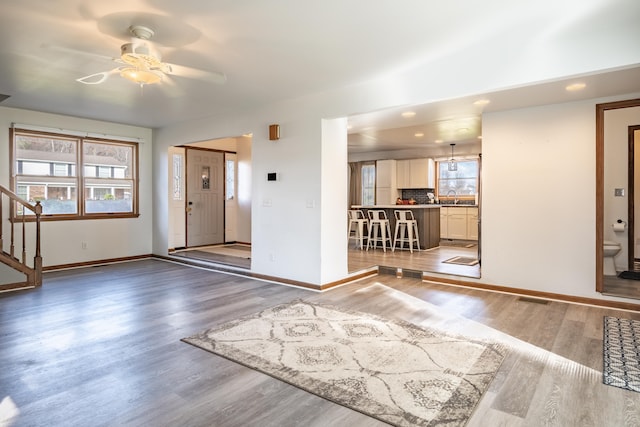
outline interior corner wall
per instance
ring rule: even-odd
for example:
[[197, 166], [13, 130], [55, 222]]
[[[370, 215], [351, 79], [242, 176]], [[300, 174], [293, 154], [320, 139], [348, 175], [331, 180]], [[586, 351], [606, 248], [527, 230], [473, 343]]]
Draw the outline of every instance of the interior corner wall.
[[[12, 123], [18, 123], [57, 129], [61, 129], [141, 139], [139, 146], [139, 202], [140, 216], [136, 218], [126, 218], [95, 220], [43, 221], [41, 227], [41, 251], [45, 267], [151, 254], [152, 248], [150, 237], [152, 230], [152, 142], [153, 134], [151, 129], [27, 110], [0, 107], [0, 129], [4, 129], [0, 134], [0, 184], [8, 188], [10, 180], [9, 135], [8, 131]], [[28, 234], [27, 241], [36, 237]]]
[[[321, 171], [322, 181], [320, 210], [321, 214], [322, 232], [320, 236], [321, 242], [321, 283], [326, 284], [343, 279], [348, 267], [347, 210], [345, 204], [347, 197], [347, 173], [348, 169], [347, 152], [347, 118], [328, 120], [322, 120], [322, 138]], [[307, 207], [314, 201], [307, 201]], [[343, 242], [342, 246], [336, 243]]]
[[[322, 230], [320, 207], [321, 203], [321, 138], [321, 121], [318, 114], [310, 112], [311, 108], [300, 108], [300, 102], [289, 101], [261, 109], [191, 121], [159, 129], [155, 134], [154, 149], [154, 165], [161, 165], [154, 172], [154, 204], [153, 253], [166, 254], [168, 238], [166, 230], [168, 203], [167, 199], [166, 154], [168, 146], [235, 135], [252, 134], [250, 155], [244, 156], [247, 161], [251, 158], [251, 184], [249, 193], [252, 254], [252, 273], [312, 284], [321, 284], [320, 246]], [[272, 123], [279, 123], [281, 130], [280, 140], [272, 141], [268, 139], [268, 126]], [[276, 173], [276, 181], [267, 181], [267, 173]], [[342, 277], [346, 276], [346, 267], [342, 272]], [[309, 201], [313, 201], [311, 208], [307, 207]]]

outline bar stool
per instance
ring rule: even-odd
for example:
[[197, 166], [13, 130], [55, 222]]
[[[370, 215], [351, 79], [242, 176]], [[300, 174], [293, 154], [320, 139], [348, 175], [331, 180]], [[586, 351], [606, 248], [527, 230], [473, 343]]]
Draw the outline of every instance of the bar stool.
[[417, 222], [411, 210], [394, 210], [395, 222], [395, 226], [394, 241], [392, 251], [395, 251], [397, 243], [400, 242], [400, 249], [403, 249], [405, 243], [409, 243], [409, 248], [412, 254], [414, 242], [417, 246], [417, 249], [420, 250], [419, 237]]
[[382, 243], [383, 250], [386, 252], [386, 243], [388, 240], [390, 248], [392, 246], [391, 233], [389, 220], [384, 210], [368, 210], [369, 226], [368, 240], [367, 251], [371, 246], [376, 250], [378, 242]]
[[348, 239], [356, 239], [356, 249], [358, 246], [358, 242], [361, 250], [363, 249], [363, 244], [365, 236], [364, 231], [364, 227], [367, 226], [367, 233], [368, 231], [368, 221], [365, 216], [362, 210], [349, 210], [348, 213], [349, 218]]

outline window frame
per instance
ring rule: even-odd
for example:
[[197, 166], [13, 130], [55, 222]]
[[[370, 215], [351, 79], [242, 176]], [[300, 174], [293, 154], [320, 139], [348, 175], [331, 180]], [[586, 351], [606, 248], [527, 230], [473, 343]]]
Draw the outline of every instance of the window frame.
[[[40, 216], [42, 221], [78, 220], [97, 219], [130, 218], [136, 218], [140, 216], [139, 209], [139, 146], [137, 142], [103, 138], [25, 129], [11, 127], [10, 132], [10, 153], [9, 157], [10, 165], [10, 188], [18, 195], [19, 176], [48, 177], [44, 175], [27, 175], [18, 173], [17, 149], [16, 145], [18, 136], [30, 136], [57, 139], [72, 140], [76, 142], [76, 151], [75, 176], [69, 176], [76, 183], [76, 213], [48, 214], [44, 213]], [[131, 167], [131, 178], [114, 178], [131, 180], [132, 202], [132, 212], [102, 212], [86, 213], [85, 193], [86, 189], [91, 187], [86, 185], [84, 154], [84, 143], [116, 145], [130, 147], [132, 152]], [[36, 217], [25, 214], [24, 221], [34, 221]], [[11, 208], [11, 219], [17, 219], [18, 213]], [[58, 177], [56, 174], [51, 177]]]
[[[475, 201], [476, 196], [475, 194], [467, 195], [456, 195], [455, 197], [444, 194], [440, 194], [440, 183], [441, 179], [440, 174], [440, 170], [441, 164], [447, 165], [449, 162], [448, 160], [436, 161], [436, 197], [441, 201], [445, 201], [449, 202], [454, 200], [456, 197], [458, 201]], [[471, 159], [465, 159], [457, 161], [459, 162], [476, 162], [476, 174], [474, 178], [475, 182], [476, 192], [479, 192], [480, 175], [480, 164], [478, 158]], [[460, 178], [463, 179], [472, 179], [470, 178]]]

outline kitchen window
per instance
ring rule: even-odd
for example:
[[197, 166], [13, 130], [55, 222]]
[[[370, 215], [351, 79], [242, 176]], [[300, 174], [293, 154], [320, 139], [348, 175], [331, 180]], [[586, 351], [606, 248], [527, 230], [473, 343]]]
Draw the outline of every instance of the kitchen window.
[[131, 142], [81, 137], [69, 135], [13, 129], [11, 131], [13, 143], [11, 153], [12, 177], [12, 188], [17, 194], [31, 203], [40, 202], [43, 208], [42, 219], [87, 219], [89, 218], [138, 217], [137, 144]]
[[457, 161], [457, 171], [449, 171], [447, 161], [442, 161], [438, 162], [438, 176], [437, 191], [439, 199], [474, 199], [478, 189], [478, 181], [479, 173], [478, 160], [465, 160]]

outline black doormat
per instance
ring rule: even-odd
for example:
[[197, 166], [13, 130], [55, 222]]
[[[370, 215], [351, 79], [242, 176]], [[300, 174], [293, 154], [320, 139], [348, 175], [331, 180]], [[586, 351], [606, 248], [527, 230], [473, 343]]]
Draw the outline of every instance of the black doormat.
[[623, 279], [640, 280], [640, 272], [638, 271], [624, 271], [618, 274], [619, 278]]
[[622, 319], [608, 316], [604, 316], [603, 339], [603, 383], [609, 385], [633, 391], [640, 392], [640, 321], [629, 319]]

